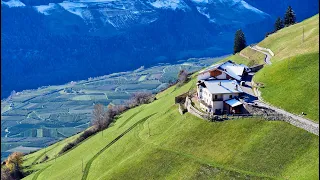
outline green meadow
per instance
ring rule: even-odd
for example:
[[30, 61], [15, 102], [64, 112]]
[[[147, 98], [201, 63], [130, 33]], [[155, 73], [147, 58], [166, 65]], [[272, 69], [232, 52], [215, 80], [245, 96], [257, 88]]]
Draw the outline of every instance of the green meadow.
[[[25, 156], [24, 170], [32, 173], [24, 179], [28, 180], [73, 179], [181, 179], [274, 179], [307, 180], [319, 179], [319, 137], [304, 130], [282, 121], [267, 121], [263, 119], [241, 119], [216, 122], [211, 122], [200, 119], [188, 113], [180, 115], [178, 111], [178, 107], [174, 102], [175, 97], [194, 88], [196, 81], [194, 74], [192, 80], [180, 87], [173, 86], [158, 94], [154, 102], [136, 107], [125, 112], [118, 117], [111, 127], [87, 139], [72, 149], [61, 155], [55, 156], [67, 143], [75, 139], [78, 135], [68, 138], [46, 148]], [[303, 111], [307, 114], [306, 117], [318, 122], [319, 78], [319, 64], [318, 39], [318, 15], [305, 21], [283, 29], [269, 36], [257, 45], [271, 49], [276, 54], [272, 59], [272, 65], [267, 65], [255, 75], [254, 80], [263, 84], [260, 90], [265, 101], [291, 112], [299, 114]], [[230, 59], [240, 63], [249, 64], [248, 60], [238, 55], [233, 55]], [[305, 38], [302, 46], [299, 36], [301, 27], [305, 27]], [[243, 50], [247, 56], [261, 58], [261, 54], [256, 54], [249, 50]], [[47, 161], [40, 163], [46, 154], [49, 158]]]
[[[257, 45], [267, 48], [269, 48], [276, 54], [271, 60], [273, 64], [266, 66], [254, 76], [254, 81], [259, 82], [264, 84], [264, 87], [260, 89], [262, 96], [265, 101], [282, 108], [290, 112], [297, 114], [306, 113], [306, 118], [319, 122], [319, 51], [319, 15], [316, 15], [302, 22], [283, 29], [271, 35]], [[304, 29], [304, 41], [303, 38], [303, 27]]]
[[[263, 84], [263, 88], [260, 88], [262, 98], [268, 103], [270, 103], [292, 113], [299, 114], [303, 112], [307, 114], [305, 117], [319, 123], [319, 107], [318, 103], [319, 99], [319, 14], [314, 16], [301, 22], [282, 29], [270, 35], [258, 44], [258, 46], [268, 48], [274, 52], [275, 56], [271, 58], [272, 65], [267, 65], [254, 76], [254, 81]], [[239, 53], [228, 57], [222, 60], [223, 61], [229, 60], [250, 66], [263, 63], [265, 55], [247, 47], [240, 52], [249, 58], [246, 58], [239, 55]]]
[[220, 122], [209, 122], [198, 118], [188, 113], [180, 115], [178, 111], [178, 106], [174, 104], [174, 97], [192, 89], [197, 79], [193, 78], [190, 82], [179, 88], [174, 86], [158, 94], [154, 102], [131, 109], [122, 114], [111, 127], [89, 138], [71, 150], [55, 159], [53, 155], [61, 149], [70, 139], [63, 140], [58, 144], [46, 149], [49, 158], [47, 162], [31, 165], [35, 160], [44, 158], [44, 149], [27, 156], [24, 164], [26, 170], [35, 171], [24, 179], [154, 179], [318, 179], [319, 175], [318, 171], [319, 137], [281, 121], [268, 121], [261, 119], [247, 119], [231, 120]]

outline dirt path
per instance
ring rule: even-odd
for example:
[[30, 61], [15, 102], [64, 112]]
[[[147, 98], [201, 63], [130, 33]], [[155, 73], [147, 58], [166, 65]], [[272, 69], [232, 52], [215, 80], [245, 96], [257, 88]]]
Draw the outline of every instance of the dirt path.
[[[272, 64], [270, 60], [271, 60], [272, 55], [269, 53], [262, 50], [260, 49], [265, 49], [267, 48], [263, 48], [256, 45], [252, 46], [250, 46], [248, 47], [256, 51], [257, 51], [266, 55], [265, 59], [265, 63], [270, 65], [271, 64]], [[269, 48], [268, 50], [272, 52]]]

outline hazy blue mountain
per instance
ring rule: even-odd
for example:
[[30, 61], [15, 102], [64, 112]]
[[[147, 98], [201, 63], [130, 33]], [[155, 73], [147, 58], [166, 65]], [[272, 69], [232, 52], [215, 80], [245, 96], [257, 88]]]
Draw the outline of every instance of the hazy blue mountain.
[[[274, 0], [265, 1], [241, 0], [111, 0], [71, 0], [67, 1], [55, 0], [2, 0], [2, 36], [1, 40], [2, 62], [2, 80], [1, 89], [3, 98], [9, 95], [12, 90], [20, 91], [46, 85], [60, 84], [73, 80], [86, 79], [90, 77], [103, 75], [115, 72], [135, 69], [143, 65], [147, 67], [160, 62], [168, 62], [173, 63], [180, 59], [192, 57], [215, 56], [232, 53], [233, 40], [235, 31], [240, 28], [244, 30], [248, 43], [256, 42], [262, 39], [267, 31], [271, 31], [276, 15], [284, 13], [288, 2], [292, 3], [298, 19], [309, 17], [319, 12], [317, 6], [297, 6], [297, 0], [291, 0], [279, 1], [279, 7], [274, 4]], [[309, 0], [307, 4], [317, 4], [318, 0]]]

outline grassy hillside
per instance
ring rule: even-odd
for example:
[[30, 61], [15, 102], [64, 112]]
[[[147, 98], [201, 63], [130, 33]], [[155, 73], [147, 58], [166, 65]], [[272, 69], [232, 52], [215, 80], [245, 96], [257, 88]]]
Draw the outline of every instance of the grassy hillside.
[[[55, 159], [54, 155], [65, 145], [77, 136], [71, 137], [56, 144], [25, 157], [24, 165], [27, 170], [35, 171], [24, 179], [44, 179], [48, 180], [53, 179], [292, 179], [305, 180], [319, 179], [319, 137], [282, 121], [267, 121], [260, 119], [243, 119], [218, 122], [209, 122], [198, 118], [188, 113], [180, 115], [178, 111], [178, 106], [174, 104], [174, 97], [183, 93], [195, 87], [196, 80], [194, 76], [191, 81], [179, 88], [174, 86], [158, 94], [155, 102], [128, 110], [119, 117], [113, 126], [89, 138], [73, 149]], [[305, 31], [305, 45], [310, 46], [315, 43], [314, 33], [319, 31], [315, 25], [314, 21], [318, 21], [318, 15], [303, 22], [284, 29], [270, 36], [261, 42], [260, 46], [270, 48], [276, 53], [272, 65], [267, 66], [257, 73], [255, 80], [264, 83], [264, 88], [261, 88], [262, 95], [265, 100], [292, 112], [304, 111], [309, 118], [316, 120], [318, 108], [319, 89], [318, 85], [319, 73], [318, 62], [319, 54], [313, 47], [304, 47], [300, 52], [289, 40], [295, 37], [284, 37], [294, 35], [294, 27], [298, 27], [305, 22], [305, 27], [315, 27], [313, 31]], [[280, 44], [291, 46], [293, 54], [283, 46], [282, 51], [277, 51], [272, 47], [282, 48]], [[46, 163], [33, 164], [42, 160], [46, 153], [50, 158]], [[281, 41], [272, 42], [271, 38], [278, 38], [288, 39], [286, 44]], [[244, 61], [241, 56], [236, 55], [231, 57]], [[244, 51], [253, 57], [257, 55], [256, 54]], [[310, 36], [306, 37], [307, 32]]]
[[[297, 55], [311, 53], [319, 53], [319, 14], [318, 14], [306, 20], [291, 26], [284, 28], [280, 30], [276, 33], [270, 35], [265, 39], [258, 44], [259, 46], [271, 49], [275, 55], [272, 59], [273, 62], [286, 59], [290, 57], [293, 57]], [[304, 41], [303, 38], [303, 28], [304, 30]]]
[[[271, 35], [257, 45], [264, 47], [269, 48], [276, 54], [271, 60], [273, 64], [264, 68], [255, 75], [254, 81], [264, 83], [264, 88], [260, 88], [264, 100], [293, 113], [300, 114], [303, 112], [307, 114], [306, 117], [318, 122], [319, 122], [319, 107], [318, 103], [319, 99], [319, 14], [302, 22], [283, 29]], [[302, 29], [304, 26], [304, 40], [302, 43]]]
[[[319, 175], [318, 171], [319, 137], [284, 122], [276, 121], [268, 121], [257, 119], [245, 119], [220, 122], [207, 122], [187, 113], [183, 115], [178, 114], [178, 106], [174, 104], [174, 97], [194, 87], [196, 79], [179, 88], [172, 87], [157, 95], [157, 100], [152, 103], [135, 108], [123, 113], [113, 126], [86, 140], [78, 146], [55, 160], [50, 158], [48, 162], [30, 166], [29, 170], [38, 170], [24, 179], [153, 179], [249, 179], [268, 179], [272, 178], [283, 179], [318, 179]], [[43, 150], [25, 157], [34, 159], [43, 156]], [[57, 152], [63, 147], [59, 146], [66, 143], [68, 139], [57, 146], [52, 146], [50, 151]], [[25, 161], [25, 166], [31, 165], [32, 160]]]
[[[242, 52], [230, 56], [220, 61], [220, 62], [224, 61], [231, 60], [239, 64], [244, 64], [250, 67], [251, 66], [255, 65], [262, 64], [264, 63], [265, 55], [262, 53], [255, 51], [248, 47], [247, 47], [241, 51]], [[240, 53], [243, 55], [241, 57]]]
[[[268, 48], [272, 50], [276, 55], [272, 58], [272, 62], [283, 60], [290, 57], [302, 54], [309, 53], [319, 53], [319, 14], [318, 14], [310, 18], [294, 25], [284, 28], [270, 35], [261, 42], [256, 45]], [[245, 64], [249, 66], [256, 64], [263, 63], [264, 58], [263, 54], [246, 47], [246, 48], [241, 51], [241, 55], [242, 54], [248, 57], [248, 58], [243, 57], [239, 55], [239, 53], [228, 57], [223, 60], [225, 61], [229, 59], [239, 63]]]
[[264, 100], [293, 113], [300, 114], [303, 112], [307, 114], [306, 117], [311, 119], [317, 122], [319, 121], [319, 104], [318, 106], [319, 98], [319, 53], [310, 53], [288, 58], [283, 61], [277, 62], [270, 66], [265, 67], [261, 72], [257, 73], [254, 79], [255, 81], [264, 83], [264, 88], [260, 88]]

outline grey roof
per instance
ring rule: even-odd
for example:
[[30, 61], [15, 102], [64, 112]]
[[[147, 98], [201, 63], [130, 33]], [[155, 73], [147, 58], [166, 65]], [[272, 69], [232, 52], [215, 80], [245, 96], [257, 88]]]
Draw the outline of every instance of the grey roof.
[[215, 69], [219, 69], [219, 70], [224, 72], [235, 79], [240, 81], [245, 68], [244, 66], [239, 65], [235, 63], [230, 60], [227, 61], [222, 63], [215, 64], [199, 72], [200, 73], [207, 72]]
[[231, 99], [224, 102], [226, 103], [232, 107], [235, 107], [241, 105], [243, 104], [239, 101], [235, 99]]
[[[205, 80], [203, 81], [206, 87], [209, 91], [210, 93], [215, 94], [220, 94], [237, 93], [242, 93], [243, 91], [239, 85], [235, 80]], [[221, 85], [219, 85], [219, 82], [221, 82]], [[237, 89], [235, 89], [235, 88], [237, 84]]]

